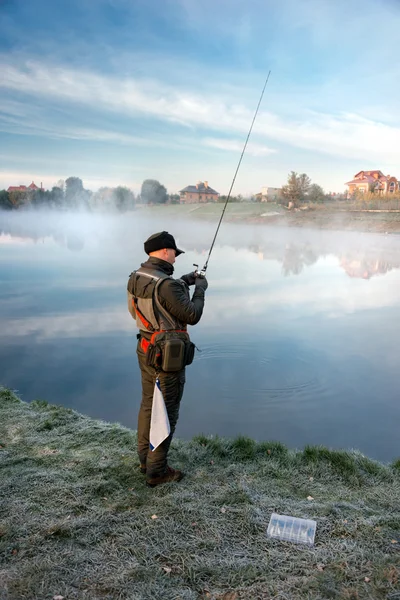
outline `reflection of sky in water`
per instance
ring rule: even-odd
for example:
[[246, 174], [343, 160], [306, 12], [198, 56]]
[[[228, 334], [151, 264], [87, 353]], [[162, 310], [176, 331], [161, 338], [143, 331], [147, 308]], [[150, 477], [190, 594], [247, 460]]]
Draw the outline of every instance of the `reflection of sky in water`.
[[[400, 419], [398, 353], [400, 302], [400, 240], [394, 237], [285, 230], [224, 225], [209, 266], [209, 287], [204, 315], [200, 324], [191, 330], [193, 340], [202, 349], [189, 369], [177, 435], [187, 438], [199, 432], [226, 435], [246, 434], [259, 439], [278, 439], [293, 447], [319, 443], [335, 447], [355, 447], [372, 456], [387, 461], [400, 454], [397, 427]], [[52, 402], [65, 404], [87, 414], [135, 427], [140, 397], [140, 384], [135, 352], [136, 341], [134, 324], [126, 309], [126, 281], [131, 270], [141, 262], [143, 238], [163, 226], [173, 232], [188, 251], [176, 262], [176, 276], [192, 270], [192, 262], [203, 264], [212, 234], [212, 226], [176, 222], [151, 225], [140, 217], [102, 218], [96, 216], [86, 223], [82, 216], [64, 226], [64, 232], [41, 231], [38, 223], [9, 222], [0, 238], [0, 326], [2, 333], [0, 348], [0, 383], [18, 389], [24, 399], [44, 398]], [[65, 241], [68, 236], [75, 240], [72, 246]]]

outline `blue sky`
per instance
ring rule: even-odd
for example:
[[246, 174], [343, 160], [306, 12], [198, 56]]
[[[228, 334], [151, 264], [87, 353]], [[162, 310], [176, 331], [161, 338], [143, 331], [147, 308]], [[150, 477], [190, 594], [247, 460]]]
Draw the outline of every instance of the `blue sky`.
[[143, 178], [158, 178], [172, 193], [199, 180], [206, 180], [221, 193], [227, 193], [268, 70], [272, 72], [234, 191], [243, 194], [259, 192], [262, 186], [282, 186], [290, 170], [305, 172], [327, 191], [340, 191], [358, 170], [377, 168], [400, 178], [400, 0], [391, 0], [153, 0], [34, 0], [0, 0], [0, 132], [1, 138], [0, 187], [42, 181], [46, 188], [71, 175], [82, 177], [85, 187], [95, 190], [104, 185], [126, 185], [138, 192]]

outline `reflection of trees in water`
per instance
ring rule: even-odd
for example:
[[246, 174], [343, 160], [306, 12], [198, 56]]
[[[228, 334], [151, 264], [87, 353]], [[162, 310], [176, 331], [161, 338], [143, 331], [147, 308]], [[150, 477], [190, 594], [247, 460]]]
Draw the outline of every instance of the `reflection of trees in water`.
[[66, 237], [66, 245], [69, 250], [76, 251], [80, 251], [83, 249], [84, 245], [84, 241], [82, 237], [75, 235], [71, 235]]
[[0, 225], [0, 235], [8, 235], [12, 238], [17, 238], [35, 243], [42, 243], [46, 241], [54, 241], [58, 246], [65, 247], [69, 250], [74, 251], [80, 251], [84, 248], [86, 240], [96, 229], [98, 222], [95, 218], [90, 219], [90, 215], [82, 211], [71, 212], [63, 211], [33, 210], [23, 210], [16, 212], [0, 213], [1, 224]]
[[282, 271], [285, 276], [292, 275], [299, 275], [305, 266], [310, 266], [316, 262], [319, 257], [318, 253], [308, 244], [298, 245], [290, 244], [286, 246], [282, 263]]
[[303, 270], [305, 266], [312, 266], [322, 254], [317, 252], [309, 243], [299, 244], [293, 244], [291, 243], [284, 246], [263, 246], [255, 244], [248, 245], [248, 249], [252, 252], [256, 253], [263, 260], [269, 259], [278, 260], [282, 263], [282, 271], [284, 276], [295, 275], [299, 275]]
[[344, 253], [333, 250], [327, 248], [319, 249], [307, 242], [302, 244], [297, 244], [289, 243], [284, 246], [264, 246], [256, 244], [249, 245], [248, 249], [256, 254], [262, 259], [267, 259], [278, 260], [282, 263], [282, 272], [284, 276], [297, 275], [301, 274], [305, 267], [311, 266], [321, 257], [332, 255], [336, 256], [339, 260], [340, 267], [344, 269], [348, 276], [355, 278], [369, 279], [374, 276], [386, 273], [394, 269], [400, 269], [400, 258], [398, 254], [393, 254], [393, 250], [389, 255], [391, 260], [388, 260], [388, 250], [378, 249], [369, 249], [361, 250], [359, 249], [349, 250]]
[[[269, 238], [253, 240], [249, 245], [248, 241], [237, 236], [226, 241], [224, 245], [233, 250], [246, 248], [263, 260], [272, 260], [281, 262], [283, 276], [300, 275], [306, 267], [312, 266], [320, 257], [333, 256], [337, 257], [340, 266], [349, 277], [356, 278], [369, 279], [374, 276], [385, 274], [392, 270], [400, 268], [400, 246], [391, 240], [377, 242], [373, 237], [366, 239], [356, 247], [353, 240], [348, 241], [339, 236], [331, 239], [320, 238], [315, 240], [306, 237], [303, 242], [298, 239], [293, 243], [277, 236], [273, 239]], [[38, 219], [19, 221], [11, 220], [2, 222], [0, 226], [0, 235], [6, 235], [39, 243], [52, 238], [55, 243], [72, 251], [80, 252], [84, 247], [86, 236], [78, 230], [74, 223], [65, 224], [61, 218], [59, 222]], [[185, 241], [184, 247], [187, 251], [191, 250], [198, 255], [204, 256], [208, 255], [209, 247], [204, 247], [204, 241], [193, 238]], [[368, 245], [374, 241], [374, 246]]]
[[72, 251], [81, 251], [84, 247], [84, 239], [82, 236], [75, 234], [70, 234], [66, 235], [61, 233], [53, 233], [49, 232], [37, 234], [31, 232], [27, 233], [23, 227], [15, 228], [11, 231], [3, 227], [0, 231], [0, 236], [5, 235], [9, 235], [12, 237], [24, 240], [31, 241], [35, 243], [44, 242], [45, 239], [53, 239], [55, 243]]

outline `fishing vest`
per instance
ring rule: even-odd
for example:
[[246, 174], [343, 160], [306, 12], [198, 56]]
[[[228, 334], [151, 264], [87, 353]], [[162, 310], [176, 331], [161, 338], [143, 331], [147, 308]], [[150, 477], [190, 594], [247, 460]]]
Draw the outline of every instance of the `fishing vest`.
[[[140, 346], [146, 357], [146, 364], [156, 369], [157, 373], [161, 371], [166, 373], [180, 371], [192, 363], [195, 351], [195, 345], [191, 342], [187, 332], [186, 325], [173, 316], [161, 305], [158, 295], [158, 289], [163, 280], [172, 278], [160, 270], [155, 270], [142, 267], [130, 275], [127, 288], [128, 309], [141, 333], [147, 332], [151, 334], [150, 340], [140, 335]], [[175, 280], [180, 282], [189, 298], [189, 290], [183, 281]]]
[[[132, 272], [129, 278], [127, 289], [128, 310], [136, 322], [137, 327], [141, 330], [151, 333], [158, 331], [179, 331], [186, 330], [186, 325], [173, 316], [161, 305], [158, 295], [158, 289], [161, 283], [166, 279], [173, 279], [162, 271], [142, 267], [136, 271]], [[182, 284], [189, 298], [189, 293], [183, 281]]]

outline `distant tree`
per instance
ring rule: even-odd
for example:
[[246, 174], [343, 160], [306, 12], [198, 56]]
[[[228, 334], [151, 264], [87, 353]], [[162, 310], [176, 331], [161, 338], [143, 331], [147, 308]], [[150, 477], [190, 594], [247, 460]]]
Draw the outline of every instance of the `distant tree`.
[[[243, 202], [244, 200], [243, 196], [240, 195], [236, 196], [232, 195], [229, 199], [229, 203], [234, 203]], [[218, 199], [218, 202], [221, 203], [225, 203], [227, 199], [227, 195], [220, 195]]]
[[111, 209], [113, 206], [113, 189], [108, 187], [100, 187], [91, 197], [90, 202], [91, 208], [100, 210]]
[[180, 202], [180, 195], [178, 194], [169, 194], [168, 197], [169, 202], [172, 204], [179, 204]]
[[60, 188], [63, 192], [64, 194], [65, 190], [65, 181], [62, 179], [60, 179], [56, 184], [54, 187]]
[[306, 199], [306, 196], [310, 188], [311, 184], [311, 179], [304, 173], [300, 175], [293, 171], [288, 176], [287, 184], [282, 187], [281, 194], [282, 197], [286, 203], [293, 202], [294, 206], [297, 206]]
[[65, 190], [66, 196], [70, 197], [83, 191], [83, 184], [82, 180], [78, 177], [74, 177], [72, 176], [65, 180]]
[[[57, 208], [61, 207], [64, 203], [64, 189], [57, 185], [52, 188], [51, 193], [51, 204], [56, 208]], [[64, 183], [63, 181], [62, 184]]]
[[323, 189], [320, 185], [316, 184], [312, 184], [309, 189], [308, 194], [308, 200], [312, 202], [322, 202], [325, 198], [325, 193]]
[[107, 187], [98, 188], [100, 189], [92, 195], [90, 199], [90, 205], [93, 209], [103, 211], [118, 210], [122, 212], [133, 209], [135, 205], [135, 197], [133, 193], [128, 187], [119, 186], [115, 188]]
[[51, 189], [46, 191], [41, 189], [35, 191], [31, 193], [31, 205], [36, 207], [59, 208], [63, 206], [64, 200], [64, 195], [63, 190], [56, 186]]
[[35, 207], [44, 206], [50, 206], [51, 202], [51, 192], [40, 189], [39, 189], [32, 192], [31, 193], [31, 205]]
[[311, 185], [311, 180], [309, 176], [304, 173], [298, 176], [298, 180], [299, 182], [300, 188], [303, 198], [307, 193], [308, 192]]
[[79, 203], [82, 195], [84, 191], [83, 184], [82, 180], [77, 177], [69, 177], [65, 182], [65, 205], [68, 207], [76, 207]]
[[113, 195], [115, 206], [119, 211], [124, 212], [128, 210], [133, 210], [135, 202], [135, 198], [133, 192], [129, 188], [121, 186], [117, 186], [113, 191]]
[[27, 191], [14, 191], [8, 192], [8, 196], [9, 200], [14, 208], [19, 208], [28, 204], [30, 201], [32, 197], [32, 193], [30, 191], [26, 190]]
[[142, 202], [147, 203], [157, 203], [159, 204], [166, 203], [168, 197], [166, 188], [156, 180], [148, 179], [143, 181], [141, 189], [141, 198]]
[[89, 199], [91, 195], [90, 191], [84, 189], [82, 180], [77, 177], [69, 177], [65, 182], [65, 206], [68, 208], [75, 208], [80, 207], [89, 208]]
[[14, 208], [14, 207], [9, 197], [9, 193], [5, 190], [1, 190], [0, 193], [0, 209], [6, 210], [10, 210]]

